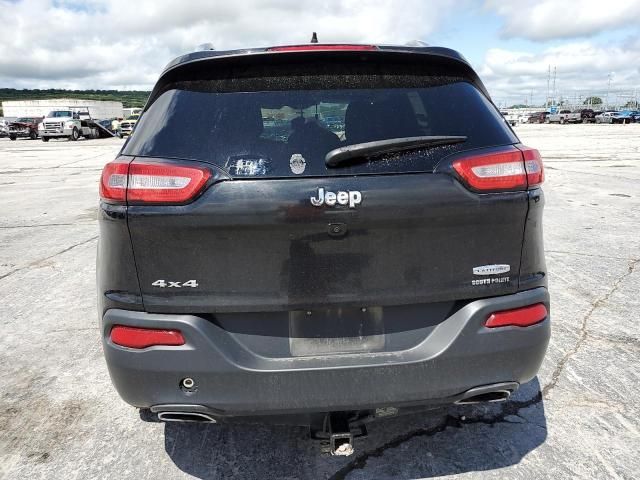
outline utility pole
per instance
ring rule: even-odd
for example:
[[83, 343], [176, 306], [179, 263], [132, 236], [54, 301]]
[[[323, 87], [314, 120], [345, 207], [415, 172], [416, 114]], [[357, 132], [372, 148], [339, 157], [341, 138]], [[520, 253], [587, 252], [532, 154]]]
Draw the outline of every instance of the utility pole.
[[556, 66], [554, 66], [553, 75], [553, 102], [556, 103], [557, 103], [556, 98]]
[[611, 85], [612, 73], [609, 73], [608, 76], [608, 85], [606, 97], [606, 104], [605, 109], [608, 110], [609, 110], [609, 99], [610, 89]]
[[545, 104], [545, 107], [549, 107], [550, 85], [550, 78], [551, 74], [550, 63], [548, 66], [547, 89], [547, 92]]

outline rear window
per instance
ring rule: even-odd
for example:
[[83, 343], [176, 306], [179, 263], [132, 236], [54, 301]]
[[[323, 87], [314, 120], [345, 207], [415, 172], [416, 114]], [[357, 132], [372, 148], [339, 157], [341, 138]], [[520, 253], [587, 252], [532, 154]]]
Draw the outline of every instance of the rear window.
[[[215, 164], [236, 178], [261, 178], [431, 171], [443, 157], [458, 151], [513, 143], [517, 140], [495, 108], [474, 85], [459, 77], [434, 76], [406, 79], [381, 75], [365, 75], [354, 81], [353, 75], [333, 75], [325, 88], [304, 88], [304, 82], [291, 82], [285, 77], [264, 79], [234, 86], [238, 91], [229, 91], [228, 81], [222, 88], [216, 80], [174, 83], [158, 95], [139, 120], [134, 133], [122, 152], [128, 155], [199, 160]], [[327, 168], [324, 159], [329, 151], [344, 146], [372, 141], [425, 135], [446, 135], [467, 136], [467, 142], [382, 157], [337, 168]]]

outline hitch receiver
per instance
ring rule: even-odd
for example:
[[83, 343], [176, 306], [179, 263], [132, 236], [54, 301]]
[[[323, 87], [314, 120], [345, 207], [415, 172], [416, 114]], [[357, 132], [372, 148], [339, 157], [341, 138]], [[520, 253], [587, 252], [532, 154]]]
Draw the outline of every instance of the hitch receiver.
[[367, 431], [364, 424], [355, 422], [349, 422], [349, 412], [329, 412], [324, 418], [323, 425], [321, 430], [311, 429], [311, 437], [321, 441], [321, 452], [335, 456], [351, 456], [354, 452], [353, 442], [354, 438], [362, 437], [367, 435]]

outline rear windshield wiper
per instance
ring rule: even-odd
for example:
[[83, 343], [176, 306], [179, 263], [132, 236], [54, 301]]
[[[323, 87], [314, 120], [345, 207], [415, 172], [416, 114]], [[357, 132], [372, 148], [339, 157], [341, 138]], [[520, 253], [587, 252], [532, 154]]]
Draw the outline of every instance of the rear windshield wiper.
[[364, 159], [379, 156], [390, 153], [394, 153], [420, 149], [430, 147], [455, 144], [466, 141], [467, 136], [416, 136], [414, 137], [407, 137], [397, 138], [354, 144], [329, 151], [325, 157], [325, 163], [327, 167], [338, 167], [357, 159]]

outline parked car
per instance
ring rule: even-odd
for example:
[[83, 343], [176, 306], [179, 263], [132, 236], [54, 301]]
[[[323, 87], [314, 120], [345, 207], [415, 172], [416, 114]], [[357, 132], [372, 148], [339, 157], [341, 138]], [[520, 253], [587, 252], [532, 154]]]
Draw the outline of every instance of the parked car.
[[4, 120], [0, 120], [0, 138], [7, 137], [9, 136], [8, 126]]
[[[143, 417], [168, 421], [225, 422], [242, 421], [285, 422], [309, 425], [315, 438], [326, 438], [331, 454], [351, 454], [353, 437], [370, 420], [439, 405], [506, 400], [519, 386], [535, 377], [545, 354], [550, 334], [549, 297], [542, 239], [543, 165], [537, 150], [524, 146], [503, 120], [480, 79], [461, 54], [445, 48], [314, 44], [234, 51], [210, 51], [187, 54], [170, 63], [157, 82], [133, 135], [101, 173], [97, 275], [102, 344], [113, 384], [124, 400], [143, 410]], [[343, 140], [314, 114], [328, 103], [342, 118]], [[289, 120], [289, 136], [264, 128], [275, 118]]]
[[106, 119], [102, 120], [99, 120], [97, 123], [110, 132], [115, 134], [118, 131], [113, 129], [113, 120], [116, 120], [114, 119]]
[[503, 111], [505, 112], [500, 112], [504, 118], [507, 123], [508, 123], [512, 126], [516, 126], [518, 122], [518, 115], [509, 113], [510, 112]]
[[528, 119], [528, 123], [538, 123], [536, 124], [544, 123], [548, 114], [548, 112], [538, 112], [530, 115], [529, 115]]
[[580, 111], [582, 123], [595, 123], [595, 117], [596, 113], [591, 109], [583, 109]]
[[581, 111], [571, 112], [571, 110], [564, 109], [556, 113], [549, 114], [546, 118], [546, 123], [557, 123], [561, 124], [574, 123], [580, 123], [582, 120]]
[[126, 136], [131, 135], [136, 123], [141, 115], [139, 114], [132, 114], [122, 121], [118, 126], [118, 131], [117, 129], [118, 136], [122, 137]]
[[18, 137], [30, 138], [34, 140], [38, 138], [38, 126], [42, 121], [42, 117], [21, 117], [16, 120], [8, 124], [8, 136], [10, 139], [15, 141]]
[[595, 123], [618, 123], [617, 120], [620, 115], [620, 113], [616, 111], [607, 111], [595, 116]]
[[[622, 124], [630, 123], [634, 123], [638, 113], [630, 110], [624, 110], [619, 112], [619, 115], [613, 118], [612, 119], [612, 123], [624, 123]], [[635, 113], [636, 115], [633, 114]]]

